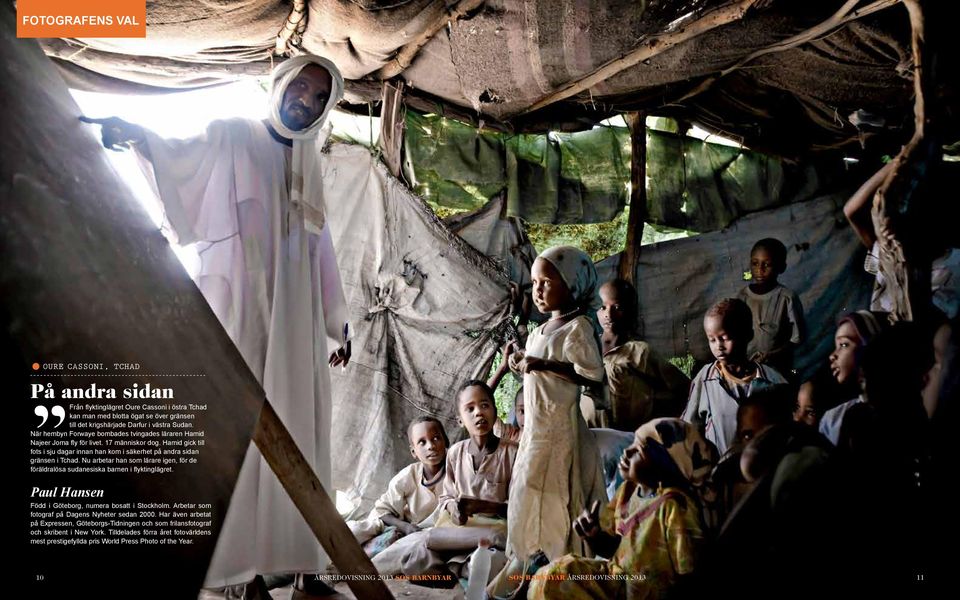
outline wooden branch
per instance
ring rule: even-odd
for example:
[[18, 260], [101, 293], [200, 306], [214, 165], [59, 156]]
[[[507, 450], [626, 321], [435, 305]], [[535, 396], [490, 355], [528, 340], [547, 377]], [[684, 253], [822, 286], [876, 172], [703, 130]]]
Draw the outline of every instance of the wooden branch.
[[671, 48], [718, 27], [738, 21], [758, 0], [737, 0], [706, 13], [701, 17], [688, 23], [680, 24], [676, 29], [649, 36], [637, 47], [624, 56], [606, 63], [584, 77], [568, 83], [559, 89], [545, 96], [528, 107], [510, 116], [524, 115], [587, 90], [593, 86], [645, 60], [662, 53]]
[[878, 0], [857, 10], [852, 10], [861, 0], [848, 0], [840, 9], [829, 18], [819, 24], [791, 37], [756, 51], [743, 58], [736, 63], [707, 78], [692, 90], [677, 100], [678, 103], [699, 95], [711, 87], [717, 81], [732, 72], [741, 68], [761, 56], [791, 49], [834, 32], [852, 21], [900, 3], [902, 0]]
[[421, 48], [429, 42], [444, 26], [465, 16], [483, 4], [484, 0], [463, 0], [448, 8], [444, 0], [439, 0], [431, 4], [427, 10], [431, 10], [434, 14], [429, 17], [430, 21], [426, 28], [411, 42], [401, 47], [387, 64], [373, 73], [369, 77], [382, 80], [388, 80], [400, 74], [411, 64]]
[[347, 579], [348, 586], [357, 598], [393, 600], [392, 595], [382, 580], [378, 578], [376, 570], [346, 525], [326, 491], [270, 403], [265, 401], [253, 434], [253, 440], [282, 485], [341, 574], [369, 576], [369, 580], [359, 581]]
[[[915, 130], [911, 139], [894, 159], [894, 166], [879, 188], [873, 200], [871, 215], [879, 248], [879, 270], [885, 279], [893, 301], [890, 321], [912, 321], [922, 314], [930, 299], [930, 283], [929, 263], [919, 264], [916, 249], [904, 243], [909, 238], [900, 208], [905, 202], [923, 173], [921, 161], [939, 158], [939, 144], [927, 133], [929, 117], [925, 99], [933, 97], [932, 76], [928, 68], [931, 63], [927, 50], [924, 13], [920, 0], [902, 0], [910, 17], [915, 99], [914, 107]], [[918, 243], [914, 237], [909, 243]]]
[[631, 133], [631, 195], [625, 247], [619, 263], [618, 276], [634, 285], [636, 267], [639, 262], [644, 224], [647, 215], [646, 206], [646, 138], [645, 113], [632, 112], [624, 115]]
[[278, 34], [275, 43], [274, 54], [281, 56], [289, 54], [294, 47], [299, 47], [302, 39], [302, 35], [306, 28], [308, 19], [307, 4], [306, 0], [293, 0], [290, 14], [285, 21], [284, 26]]

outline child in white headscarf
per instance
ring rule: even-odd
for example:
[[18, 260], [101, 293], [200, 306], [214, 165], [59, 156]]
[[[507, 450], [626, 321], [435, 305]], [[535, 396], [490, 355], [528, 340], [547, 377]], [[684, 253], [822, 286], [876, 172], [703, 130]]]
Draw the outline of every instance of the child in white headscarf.
[[597, 341], [596, 309], [599, 302], [597, 272], [589, 256], [577, 248], [564, 246], [549, 249], [539, 255], [532, 266], [533, 300], [540, 312], [551, 315], [548, 321], [529, 335], [524, 352], [518, 352], [511, 357], [511, 368], [523, 375], [525, 422], [511, 485], [508, 515], [508, 549], [516, 560], [522, 563], [539, 552], [552, 559], [581, 548], [579, 539], [572, 533], [571, 524], [574, 518], [595, 500], [605, 500], [606, 496], [598, 452], [579, 410], [581, 387], [598, 384], [603, 379], [604, 369]]

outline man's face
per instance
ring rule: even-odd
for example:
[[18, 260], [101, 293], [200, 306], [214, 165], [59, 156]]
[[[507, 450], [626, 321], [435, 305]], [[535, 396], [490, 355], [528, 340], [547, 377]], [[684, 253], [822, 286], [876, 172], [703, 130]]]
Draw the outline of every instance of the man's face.
[[300, 131], [311, 125], [323, 112], [329, 99], [332, 87], [332, 78], [327, 70], [314, 63], [303, 68], [299, 73], [289, 84], [284, 92], [280, 114], [282, 123], [292, 131]]

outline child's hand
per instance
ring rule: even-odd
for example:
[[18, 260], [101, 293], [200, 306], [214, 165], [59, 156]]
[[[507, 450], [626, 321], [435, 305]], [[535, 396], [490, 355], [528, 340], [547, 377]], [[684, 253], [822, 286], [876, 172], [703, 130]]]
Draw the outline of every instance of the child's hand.
[[467, 521], [467, 517], [465, 513], [460, 509], [460, 502], [459, 501], [447, 504], [447, 510], [450, 515], [452, 520], [456, 523], [460, 525], [465, 525]]
[[510, 369], [516, 372], [522, 372], [519, 365], [525, 356], [525, 352], [522, 350], [516, 350], [511, 352], [507, 358], [508, 366], [509, 364]]
[[539, 370], [544, 370], [546, 367], [546, 361], [540, 358], [534, 357], [528, 357], [524, 356], [517, 364], [517, 371], [524, 374], [533, 372]]
[[758, 351], [753, 354], [750, 359], [751, 361], [759, 363], [765, 363], [768, 357], [766, 353]]
[[421, 530], [417, 525], [407, 522], [397, 523], [397, 528], [405, 535], [409, 535]]
[[505, 361], [509, 364], [510, 357], [519, 350], [518, 344], [515, 340], [511, 340], [504, 345], [501, 350], [503, 356]]
[[600, 531], [600, 521], [599, 517], [600, 505], [600, 500], [595, 500], [589, 510], [585, 508], [581, 514], [574, 522], [574, 529], [579, 536], [585, 539], [594, 538]]

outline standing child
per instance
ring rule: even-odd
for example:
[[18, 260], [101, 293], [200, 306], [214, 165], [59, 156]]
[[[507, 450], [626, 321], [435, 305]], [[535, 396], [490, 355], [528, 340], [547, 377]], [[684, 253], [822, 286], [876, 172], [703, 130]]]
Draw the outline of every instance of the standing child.
[[580, 546], [570, 527], [573, 518], [596, 499], [606, 498], [598, 451], [580, 413], [579, 401], [581, 386], [595, 385], [602, 381], [604, 372], [597, 341], [597, 326], [593, 320], [597, 306], [597, 274], [590, 256], [577, 248], [563, 246], [549, 249], [539, 255], [532, 266], [533, 300], [540, 312], [551, 315], [547, 322], [529, 335], [525, 352], [517, 352], [511, 358], [511, 368], [523, 374], [525, 423], [514, 473], [508, 517], [508, 551], [521, 563], [541, 550], [548, 558], [556, 558]]
[[757, 391], [787, 382], [775, 368], [747, 359], [747, 347], [753, 335], [751, 311], [741, 299], [727, 298], [713, 305], [704, 316], [704, 330], [712, 353], [717, 361], [705, 366], [693, 380], [689, 399], [682, 418], [698, 427], [704, 434], [707, 440], [714, 443], [722, 456], [735, 440], [737, 428], [737, 414], [739, 403]]
[[596, 553], [609, 559], [594, 559], [573, 555], [566, 555], [539, 570], [531, 583], [528, 597], [532, 600], [560, 598], [621, 598], [652, 599], [669, 597], [683, 577], [692, 573], [704, 541], [699, 505], [695, 488], [702, 483], [716, 459], [716, 451], [692, 426], [678, 419], [654, 419], [636, 430], [634, 443], [623, 452], [619, 467], [625, 480], [612, 502], [594, 505], [579, 516], [573, 526]]
[[[399, 537], [414, 533], [425, 527], [433, 524], [438, 503], [438, 496], [445, 472], [448, 438], [441, 422], [433, 417], [421, 416], [409, 424], [407, 432], [411, 455], [418, 461], [400, 470], [390, 481], [384, 494], [379, 498], [366, 519], [346, 523], [361, 544], [385, 532], [385, 528], [393, 527], [399, 535], [391, 536], [393, 542]], [[373, 556], [389, 544], [388, 540], [384, 540], [374, 549], [368, 548], [368, 553]]]
[[691, 381], [676, 367], [659, 357], [647, 343], [639, 340], [636, 335], [637, 315], [637, 296], [635, 288], [626, 280], [614, 279], [603, 284], [600, 289], [601, 306], [597, 313], [603, 332], [601, 339], [604, 367], [607, 375], [612, 415], [611, 428], [623, 431], [635, 431], [640, 425], [657, 416], [677, 417], [682, 412]]
[[742, 289], [738, 297], [746, 303], [752, 314], [753, 338], [747, 348], [747, 355], [754, 361], [768, 364], [788, 377], [793, 367], [793, 350], [803, 341], [804, 331], [803, 310], [797, 294], [779, 283], [778, 276], [786, 270], [786, 248], [782, 242], [773, 238], [766, 238], [756, 242], [752, 250], [750, 261], [751, 283]]

